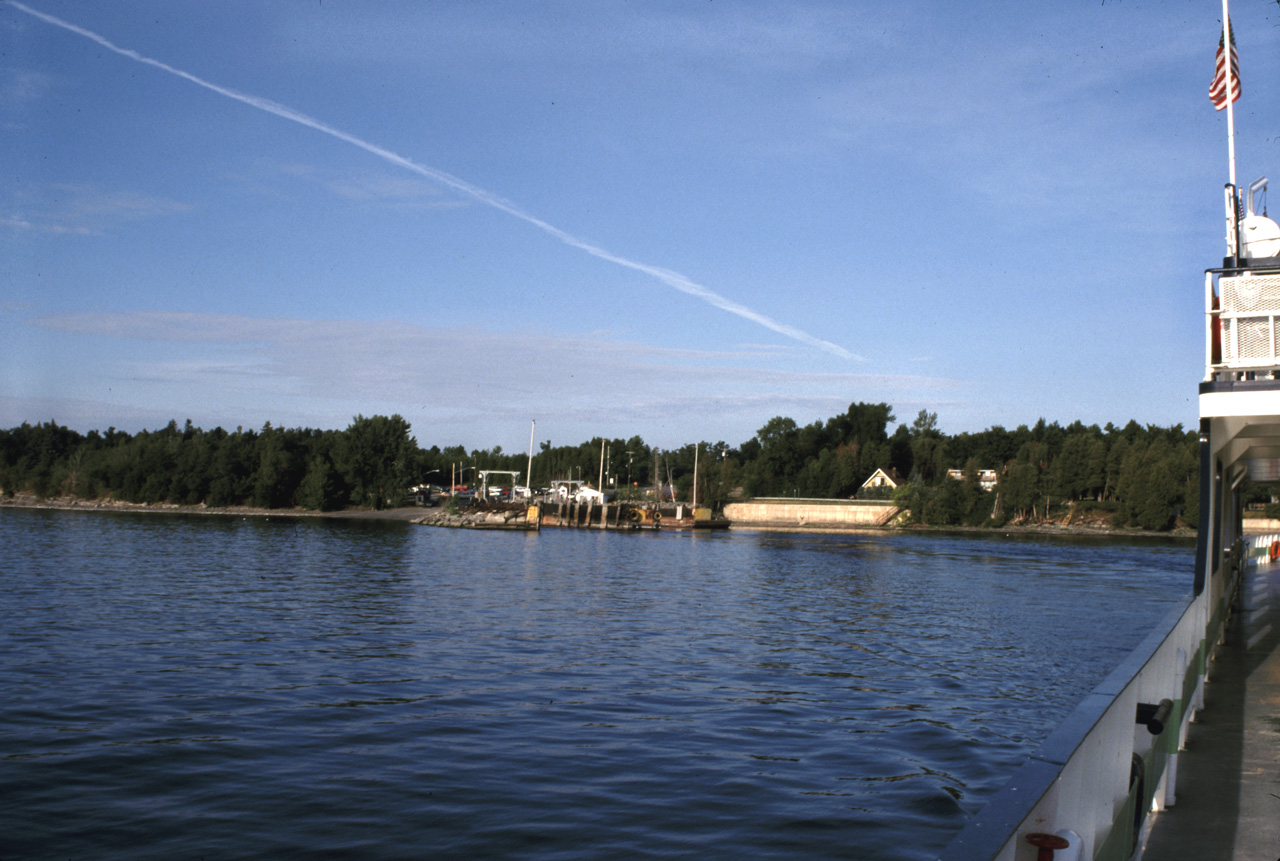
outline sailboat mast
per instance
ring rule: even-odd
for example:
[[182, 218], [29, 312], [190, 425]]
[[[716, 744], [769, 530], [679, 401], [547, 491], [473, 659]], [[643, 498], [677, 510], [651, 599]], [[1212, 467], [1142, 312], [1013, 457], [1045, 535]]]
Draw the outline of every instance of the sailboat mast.
[[530, 495], [532, 495], [533, 482], [532, 479], [532, 463], [534, 440], [534, 434], [536, 426], [536, 420], [531, 420], [531, 429], [527, 467], [528, 471], [526, 478], [526, 486], [529, 490]]

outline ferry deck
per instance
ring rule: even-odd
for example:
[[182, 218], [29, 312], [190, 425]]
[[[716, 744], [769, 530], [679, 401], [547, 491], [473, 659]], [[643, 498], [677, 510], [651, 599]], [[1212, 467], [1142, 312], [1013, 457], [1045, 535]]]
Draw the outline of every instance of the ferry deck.
[[941, 854], [943, 861], [1055, 859], [1059, 861], [1154, 861], [1280, 858], [1280, 534], [1246, 535], [1243, 500], [1250, 482], [1280, 487], [1280, 229], [1259, 204], [1267, 184], [1263, 177], [1249, 187], [1246, 202], [1235, 184], [1226, 185], [1227, 255], [1221, 267], [1205, 271], [1205, 374], [1200, 386], [1198, 539], [1194, 572], [1188, 572], [1188, 599], [1075, 708]]
[[[1237, 590], [1230, 598], [1232, 611], [1206, 672], [1202, 709], [1187, 728], [1173, 803], [1154, 817], [1144, 859], [1280, 859], [1280, 545], [1273, 534], [1248, 541]], [[1240, 257], [1224, 259], [1224, 269], [1206, 272], [1206, 376], [1200, 387], [1201, 434], [1209, 436], [1212, 460], [1211, 497], [1229, 496], [1224, 482], [1280, 481], [1280, 365], [1276, 328], [1280, 310], [1280, 244], [1275, 223], [1260, 212], [1254, 196], [1266, 189], [1265, 177], [1249, 187], [1246, 215], [1238, 224], [1228, 224], [1229, 251], [1239, 240]], [[1218, 521], [1214, 520], [1214, 534], [1200, 536], [1200, 547], [1212, 552]], [[1213, 565], [1201, 552], [1197, 566]], [[1228, 213], [1233, 209], [1232, 188], [1228, 187]]]
[[1176, 803], [1156, 816], [1143, 857], [1146, 861], [1217, 861], [1280, 858], [1280, 562], [1246, 566], [1237, 606], [1209, 669], [1204, 708], [1190, 725], [1177, 776]]

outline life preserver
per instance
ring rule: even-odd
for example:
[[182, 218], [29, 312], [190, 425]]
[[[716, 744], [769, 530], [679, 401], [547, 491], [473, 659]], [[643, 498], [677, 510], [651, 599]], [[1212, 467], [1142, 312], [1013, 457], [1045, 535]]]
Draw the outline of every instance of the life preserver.
[[1271, 544], [1269, 549], [1270, 557], [1270, 561], [1274, 562], [1278, 559], [1280, 559], [1280, 540], [1274, 540]]

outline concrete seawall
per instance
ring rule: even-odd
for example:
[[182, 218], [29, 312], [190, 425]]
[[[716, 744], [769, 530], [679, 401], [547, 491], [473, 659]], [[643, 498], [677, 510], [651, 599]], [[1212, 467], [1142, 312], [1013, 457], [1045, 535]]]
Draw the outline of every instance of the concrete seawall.
[[780, 498], [759, 498], [725, 504], [724, 515], [736, 528], [844, 529], [886, 526], [897, 516], [901, 509], [889, 501], [866, 500], [796, 499]]

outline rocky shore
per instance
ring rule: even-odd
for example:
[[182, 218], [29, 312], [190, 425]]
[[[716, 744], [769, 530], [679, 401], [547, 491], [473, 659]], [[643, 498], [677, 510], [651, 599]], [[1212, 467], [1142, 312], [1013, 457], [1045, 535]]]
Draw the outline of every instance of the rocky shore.
[[355, 509], [327, 512], [299, 508], [281, 509], [269, 509], [241, 506], [180, 505], [171, 503], [133, 503], [110, 499], [87, 500], [74, 497], [59, 497], [42, 499], [28, 493], [19, 493], [9, 497], [0, 495], [0, 508], [46, 509], [57, 510], [188, 515], [358, 519], [370, 519], [410, 521], [422, 515], [424, 509], [416, 507], [377, 510]]
[[522, 529], [537, 528], [526, 524], [526, 506], [492, 506], [483, 510], [451, 513], [444, 508], [407, 507], [381, 510], [357, 509], [324, 512], [299, 508], [281, 509], [267, 509], [244, 506], [215, 507], [204, 505], [180, 505], [169, 503], [131, 503], [112, 499], [86, 500], [73, 497], [39, 498], [32, 494], [23, 493], [8, 497], [0, 497], [0, 508], [47, 509], [51, 510], [217, 516], [348, 519], [402, 521], [438, 527], [484, 529]]
[[538, 528], [536, 521], [529, 523], [524, 507], [517, 510], [485, 510], [451, 513], [441, 509], [410, 519], [415, 524], [449, 528], [487, 529], [534, 530]]

